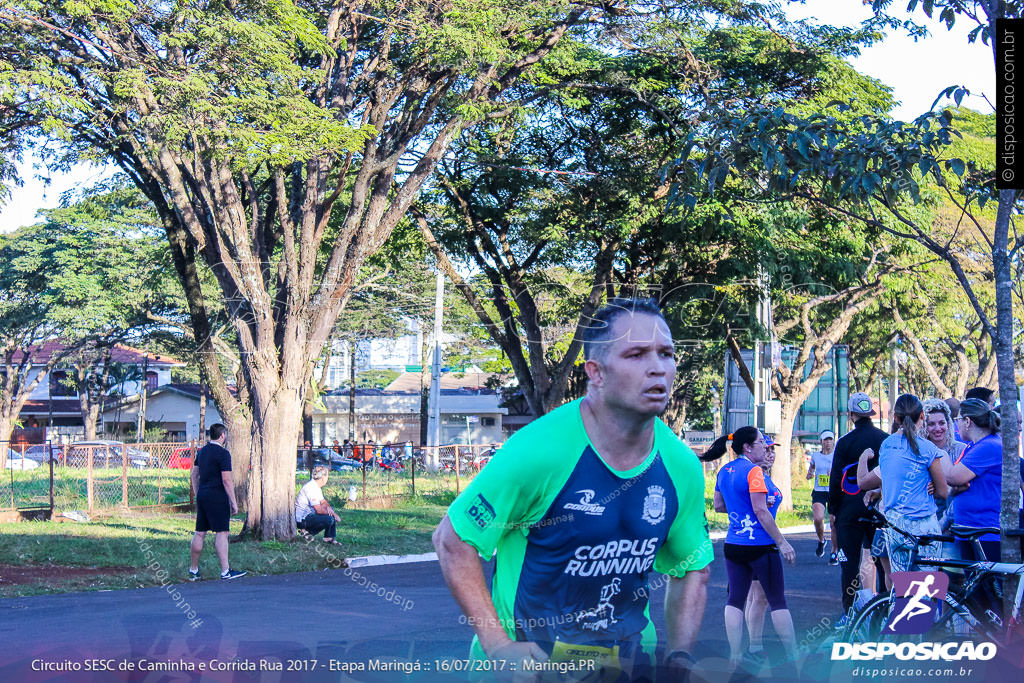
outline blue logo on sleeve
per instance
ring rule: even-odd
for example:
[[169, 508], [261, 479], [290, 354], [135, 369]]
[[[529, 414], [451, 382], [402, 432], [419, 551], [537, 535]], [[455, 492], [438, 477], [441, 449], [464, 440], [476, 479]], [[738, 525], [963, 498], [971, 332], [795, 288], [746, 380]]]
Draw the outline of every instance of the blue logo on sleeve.
[[496, 519], [496, 513], [493, 507], [483, 496], [478, 494], [474, 500], [471, 506], [467, 509], [466, 514], [479, 528], [484, 529]]

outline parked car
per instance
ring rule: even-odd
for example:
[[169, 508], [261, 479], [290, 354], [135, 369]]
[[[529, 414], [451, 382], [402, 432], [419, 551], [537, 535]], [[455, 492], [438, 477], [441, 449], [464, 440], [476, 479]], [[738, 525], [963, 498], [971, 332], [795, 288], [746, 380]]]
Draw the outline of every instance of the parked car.
[[191, 447], [182, 447], [174, 450], [168, 460], [167, 465], [168, 468], [174, 468], [190, 470], [192, 466], [193, 458]]
[[[89, 452], [93, 454], [93, 467], [112, 467], [117, 468], [122, 467], [122, 454], [125, 450], [125, 446], [122, 442], [109, 440], [97, 440], [93, 441], [80, 441], [66, 447], [64, 460], [67, 466], [82, 467], [88, 466]], [[128, 466], [136, 469], [145, 468], [159, 467], [159, 460], [151, 454], [136, 447], [127, 446]]]
[[311, 457], [308, 467], [311, 468], [317, 464], [329, 465], [331, 471], [337, 472], [361, 469], [362, 465], [359, 461], [343, 456], [328, 448], [299, 448], [297, 452], [297, 470], [307, 470], [306, 454], [308, 450]]
[[[48, 463], [52, 457], [55, 463], [61, 461], [61, 446], [57, 445], [34, 444], [25, 448], [24, 456], [39, 463]], [[20, 452], [21, 448], [20, 446], [16, 449]]]
[[7, 448], [7, 457], [5, 465], [5, 469], [20, 471], [38, 468], [40, 464], [34, 460], [21, 456], [20, 452], [13, 450], [15, 449]]

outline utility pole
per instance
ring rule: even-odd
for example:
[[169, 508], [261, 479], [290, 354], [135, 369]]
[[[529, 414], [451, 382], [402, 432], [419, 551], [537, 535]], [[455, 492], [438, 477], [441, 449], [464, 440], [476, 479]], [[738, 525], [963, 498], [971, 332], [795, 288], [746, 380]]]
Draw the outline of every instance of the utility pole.
[[355, 447], [355, 408], [356, 386], [356, 361], [355, 357], [356, 341], [354, 337], [349, 344], [350, 381], [349, 400], [349, 405], [348, 438], [351, 444]]
[[[434, 327], [434, 350], [431, 371], [431, 381], [429, 403], [427, 437], [427, 445], [435, 447], [440, 445], [440, 387], [441, 365], [441, 344], [444, 284], [443, 274], [439, 268], [436, 277], [435, 312]], [[431, 461], [431, 466], [436, 469], [437, 459], [436, 449], [432, 452]]]
[[889, 401], [890, 401], [890, 410], [892, 410], [899, 395], [899, 381], [898, 377], [899, 367], [899, 352], [898, 347], [894, 344], [891, 357], [891, 375]]

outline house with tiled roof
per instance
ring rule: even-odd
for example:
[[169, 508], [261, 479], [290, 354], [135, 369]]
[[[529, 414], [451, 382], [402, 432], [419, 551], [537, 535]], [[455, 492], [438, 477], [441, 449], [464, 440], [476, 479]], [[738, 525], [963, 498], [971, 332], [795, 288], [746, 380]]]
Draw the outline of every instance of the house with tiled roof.
[[[205, 416], [202, 415], [203, 387], [195, 383], [178, 383], [170, 382], [147, 391], [145, 412], [147, 424], [158, 424], [167, 434], [166, 438], [171, 441], [182, 441], [200, 439], [204, 430], [212, 424], [223, 421], [208, 390], [205, 401]], [[139, 394], [128, 396], [118, 404], [106, 406], [101, 416], [104, 434], [134, 434], [140, 404]]]
[[[73, 436], [82, 432], [81, 410], [77, 390], [68, 385], [67, 379], [74, 376], [74, 369], [68, 364], [58, 364], [50, 373], [45, 373], [45, 368], [53, 354], [62, 352], [66, 347], [58, 341], [50, 341], [35, 347], [28, 348], [32, 365], [28, 371], [28, 382], [44, 372], [42, 379], [32, 392], [21, 411], [19, 419], [28, 428], [52, 425], [51, 438], [56, 434]], [[111, 351], [111, 362], [136, 366], [140, 373], [145, 369], [145, 379], [126, 381], [116, 389], [121, 395], [138, 395], [143, 387], [151, 390], [170, 383], [172, 368], [185, 366], [183, 362], [171, 357], [134, 348], [126, 345], [118, 344]], [[13, 359], [15, 363], [20, 363], [26, 353], [19, 350]]]

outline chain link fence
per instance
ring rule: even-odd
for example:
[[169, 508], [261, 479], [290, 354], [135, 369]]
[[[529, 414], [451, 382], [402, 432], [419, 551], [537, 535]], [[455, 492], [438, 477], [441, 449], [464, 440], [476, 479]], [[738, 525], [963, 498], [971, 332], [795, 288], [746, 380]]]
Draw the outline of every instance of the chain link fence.
[[406, 443], [384, 444], [348, 444], [334, 448], [302, 448], [298, 450], [297, 483], [301, 485], [307, 481], [312, 467], [317, 464], [330, 465], [330, 485], [348, 493], [349, 499], [384, 502], [397, 497], [430, 496], [453, 499], [488, 461], [501, 444], [461, 445], [449, 445], [434, 447], [414, 447]]
[[189, 473], [196, 448], [195, 443], [155, 443], [129, 444], [108, 442], [82, 442], [61, 446], [48, 443], [36, 445], [8, 445], [7, 475], [0, 491], [4, 496], [0, 505], [14, 510], [27, 510], [51, 507], [55, 515], [71, 510], [91, 513], [101, 510], [187, 504], [191, 501]]
[[[109, 510], [189, 504], [193, 501], [189, 475], [198, 443], [160, 443], [80, 442], [63, 446], [52, 444], [1, 444], [7, 450], [6, 467], [0, 480], [0, 509], [19, 510], [52, 509], [54, 516], [73, 510], [89, 514]], [[367, 443], [329, 449], [298, 448], [296, 484], [303, 485], [315, 464], [330, 464], [331, 484], [357, 500], [383, 502], [400, 497], [428, 496], [451, 500], [462, 490], [501, 445], [497, 444], [414, 447], [409, 444], [377, 444]]]

